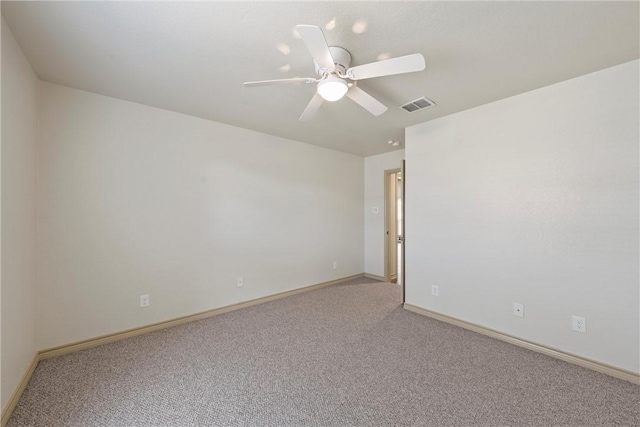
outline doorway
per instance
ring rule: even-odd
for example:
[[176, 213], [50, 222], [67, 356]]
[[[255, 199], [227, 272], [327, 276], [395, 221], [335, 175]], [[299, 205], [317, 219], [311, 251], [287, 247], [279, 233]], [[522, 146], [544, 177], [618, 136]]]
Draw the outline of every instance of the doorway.
[[396, 283], [403, 287], [403, 304], [404, 302], [404, 220], [404, 178], [402, 168], [387, 170], [384, 172], [385, 194], [385, 254], [384, 258], [385, 262], [385, 279], [392, 283]]

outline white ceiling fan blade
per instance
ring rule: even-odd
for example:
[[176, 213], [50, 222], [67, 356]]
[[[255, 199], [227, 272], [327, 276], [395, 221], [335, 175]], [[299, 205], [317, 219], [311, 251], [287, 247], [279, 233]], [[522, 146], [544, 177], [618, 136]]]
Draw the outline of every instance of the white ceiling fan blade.
[[318, 26], [304, 25], [297, 25], [297, 29], [307, 47], [318, 65], [323, 68], [334, 68], [335, 65], [327, 43], [322, 31]]
[[246, 87], [253, 87], [271, 85], [290, 84], [314, 83], [318, 81], [313, 78], [291, 78], [287, 79], [271, 80], [259, 81], [245, 82], [242, 84]]
[[387, 107], [383, 104], [374, 98], [366, 92], [354, 85], [349, 90], [346, 95], [351, 99], [357, 103], [368, 111], [375, 116], [378, 116], [382, 114], [387, 111]]
[[307, 121], [311, 119], [315, 114], [322, 104], [323, 103], [323, 99], [317, 92], [307, 106], [298, 120], [303, 121]]
[[420, 54], [413, 54], [404, 56], [367, 64], [361, 65], [348, 69], [346, 73], [347, 77], [352, 80], [359, 80], [378, 77], [406, 73], [425, 70], [425, 62], [424, 57]]

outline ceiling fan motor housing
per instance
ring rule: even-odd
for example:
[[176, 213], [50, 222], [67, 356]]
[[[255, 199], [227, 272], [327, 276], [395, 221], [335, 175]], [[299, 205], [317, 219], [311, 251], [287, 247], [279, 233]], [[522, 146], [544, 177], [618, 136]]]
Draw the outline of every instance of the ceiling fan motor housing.
[[[350, 65], [351, 61], [351, 55], [345, 48], [334, 46], [330, 46], [329, 50], [335, 64], [335, 69], [339, 74], [345, 74]], [[315, 69], [317, 74], [322, 77], [328, 69], [319, 66], [314, 60]]]

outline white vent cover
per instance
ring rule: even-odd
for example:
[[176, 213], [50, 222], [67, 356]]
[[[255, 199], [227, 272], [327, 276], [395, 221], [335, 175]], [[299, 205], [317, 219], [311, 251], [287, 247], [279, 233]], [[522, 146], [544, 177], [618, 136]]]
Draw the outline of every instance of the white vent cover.
[[433, 101], [425, 97], [420, 97], [422, 98], [417, 99], [405, 104], [399, 107], [403, 109], [408, 112], [413, 112], [433, 107], [436, 105]]

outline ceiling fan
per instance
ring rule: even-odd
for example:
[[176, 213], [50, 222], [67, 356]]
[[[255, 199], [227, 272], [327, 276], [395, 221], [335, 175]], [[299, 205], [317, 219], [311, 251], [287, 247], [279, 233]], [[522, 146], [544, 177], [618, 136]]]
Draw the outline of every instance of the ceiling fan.
[[298, 78], [245, 82], [243, 86], [248, 87], [283, 84], [306, 84], [317, 83], [317, 91], [298, 120], [305, 121], [312, 119], [324, 100], [337, 101], [346, 95], [351, 99], [375, 116], [379, 116], [387, 110], [386, 106], [357, 86], [357, 81], [371, 78], [420, 71], [425, 70], [425, 60], [421, 54], [413, 54], [349, 68], [351, 61], [351, 55], [345, 48], [335, 46], [329, 47], [323, 33], [319, 27], [310, 25], [297, 25], [297, 30], [313, 57], [316, 71], [318, 78]]

